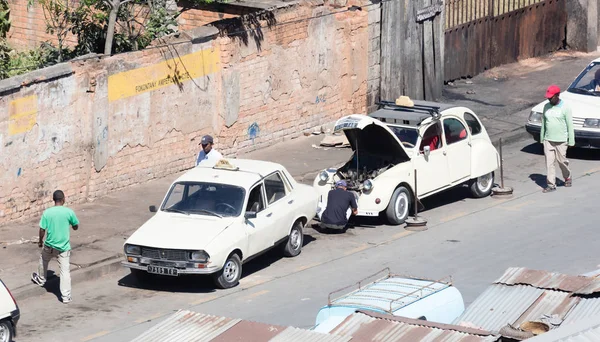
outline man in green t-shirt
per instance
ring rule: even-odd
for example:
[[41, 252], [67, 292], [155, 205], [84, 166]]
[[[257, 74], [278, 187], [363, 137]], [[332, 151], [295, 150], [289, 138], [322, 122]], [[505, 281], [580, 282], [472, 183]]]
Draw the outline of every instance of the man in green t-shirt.
[[553, 85], [547, 89], [546, 96], [549, 102], [544, 107], [542, 116], [540, 142], [543, 143], [547, 169], [547, 185], [542, 192], [551, 192], [556, 190], [556, 184], [555, 164], [558, 163], [565, 181], [565, 186], [569, 188], [572, 184], [571, 172], [569, 166], [569, 162], [566, 156], [568, 146], [574, 146], [575, 142], [571, 110], [560, 98], [560, 87]]
[[[45, 210], [40, 221], [39, 239], [38, 246], [42, 249], [38, 269], [38, 273], [33, 273], [31, 278], [33, 282], [41, 286], [45, 285], [48, 266], [49, 262], [52, 258], [56, 257], [58, 261], [60, 270], [60, 289], [62, 297], [62, 302], [66, 304], [72, 301], [71, 292], [70, 263], [71, 246], [70, 245], [70, 230], [71, 226], [76, 231], [79, 227], [79, 222], [73, 210], [64, 206], [65, 202], [65, 196], [62, 190], [58, 190], [53, 193], [54, 206]], [[46, 240], [44, 241], [44, 235], [46, 235]]]

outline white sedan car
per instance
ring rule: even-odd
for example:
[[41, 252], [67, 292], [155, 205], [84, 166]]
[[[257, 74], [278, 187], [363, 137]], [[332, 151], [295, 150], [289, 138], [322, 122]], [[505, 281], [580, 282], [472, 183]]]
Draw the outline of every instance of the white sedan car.
[[300, 254], [303, 244], [303, 228], [316, 214], [318, 196], [313, 187], [297, 183], [285, 168], [279, 164], [263, 161], [236, 159], [229, 161], [224, 159], [212, 165], [200, 165], [188, 171], [173, 183], [167, 193], [160, 208], [149, 207], [156, 214], [137, 230], [124, 244], [125, 257], [124, 266], [130, 268], [134, 275], [146, 277], [148, 273], [162, 275], [177, 276], [181, 274], [213, 274], [217, 287], [229, 288], [237, 285], [242, 274], [242, 264], [274, 247], [280, 247], [286, 256], [294, 257]]
[[368, 115], [352, 115], [341, 118], [335, 123], [334, 132], [344, 132], [354, 152], [350, 160], [339, 169], [332, 168], [322, 171], [315, 179], [313, 185], [320, 195], [318, 218], [326, 208], [328, 194], [337, 180], [346, 180], [348, 188], [358, 199], [358, 216], [378, 216], [383, 212], [391, 224], [400, 225], [409, 217], [409, 210], [414, 202], [415, 174], [417, 169], [417, 190], [419, 200], [467, 182], [474, 197], [484, 197], [490, 195], [494, 182], [494, 172], [499, 168], [500, 158], [483, 125], [474, 112], [467, 108], [423, 101], [410, 101], [411, 105], [399, 105], [389, 102], [380, 103], [380, 109]]
[[[566, 102], [571, 109], [575, 136], [575, 146], [583, 148], [600, 148], [600, 58], [591, 62], [575, 79], [565, 92], [560, 94], [560, 98]], [[532, 136], [535, 141], [539, 142], [540, 140], [542, 114], [544, 106], [548, 103], [547, 99], [534, 107], [531, 112], [526, 125], [526, 129]]]

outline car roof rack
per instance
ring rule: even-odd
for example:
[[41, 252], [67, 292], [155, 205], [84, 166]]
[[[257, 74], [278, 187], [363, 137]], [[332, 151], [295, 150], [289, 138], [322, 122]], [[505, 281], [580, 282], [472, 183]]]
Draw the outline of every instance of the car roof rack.
[[398, 109], [403, 109], [411, 111], [418, 111], [428, 113], [435, 121], [441, 117], [440, 108], [442, 107], [436, 106], [432, 106], [420, 104], [414, 104], [413, 106], [409, 106], [399, 105], [394, 102], [388, 101], [381, 101], [381, 100], [375, 103], [380, 106], [380, 108], [384, 106], [393, 108]]

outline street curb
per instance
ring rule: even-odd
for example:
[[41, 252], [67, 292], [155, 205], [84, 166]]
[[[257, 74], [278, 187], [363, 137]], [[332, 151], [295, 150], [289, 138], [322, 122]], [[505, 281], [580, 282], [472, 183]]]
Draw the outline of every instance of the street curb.
[[[85, 266], [71, 271], [71, 283], [74, 285], [90, 280], [94, 280], [106, 275], [117, 271], [122, 268], [121, 263], [123, 255], [120, 253], [102, 261], [89, 264], [89, 266]], [[38, 296], [48, 293], [46, 289], [49, 285], [59, 284], [59, 277], [53, 277], [46, 282], [46, 286], [44, 288], [32, 283], [22, 286], [11, 291], [16, 300], [20, 301], [31, 297]]]

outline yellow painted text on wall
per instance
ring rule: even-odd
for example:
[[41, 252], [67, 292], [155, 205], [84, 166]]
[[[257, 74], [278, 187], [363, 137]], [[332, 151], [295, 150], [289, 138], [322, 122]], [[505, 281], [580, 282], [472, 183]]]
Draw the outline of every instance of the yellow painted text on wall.
[[31, 95], [31, 96], [15, 99], [9, 103], [9, 135], [13, 135], [27, 132], [31, 130], [37, 121], [37, 95]]
[[108, 93], [109, 101], [114, 101], [165, 87], [175, 83], [180, 84], [196, 78], [217, 72], [219, 69], [219, 52], [212, 49], [206, 49], [152, 65], [116, 74], [109, 76], [108, 83]]

